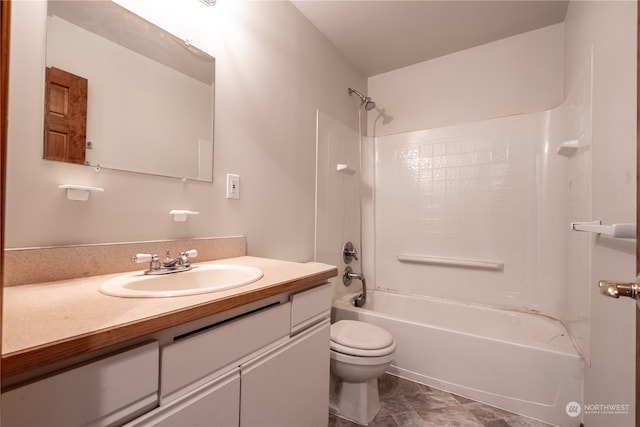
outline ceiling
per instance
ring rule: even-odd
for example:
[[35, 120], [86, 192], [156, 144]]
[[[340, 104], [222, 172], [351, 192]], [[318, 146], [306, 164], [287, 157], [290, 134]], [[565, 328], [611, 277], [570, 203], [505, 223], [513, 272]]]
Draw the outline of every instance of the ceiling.
[[500, 0], [496, 1], [476, 0], [415, 0], [411, 1], [391, 0], [292, 0], [293, 4], [342, 52], [361, 73], [368, 77], [536, 29], [563, 22], [568, 4], [568, 0]]

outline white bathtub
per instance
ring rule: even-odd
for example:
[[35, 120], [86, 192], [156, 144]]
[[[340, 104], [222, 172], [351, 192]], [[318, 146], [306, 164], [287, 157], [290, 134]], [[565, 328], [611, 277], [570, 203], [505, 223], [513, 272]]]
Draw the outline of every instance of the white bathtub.
[[381, 326], [393, 335], [397, 343], [396, 357], [389, 373], [556, 425], [572, 427], [579, 426], [580, 420], [567, 415], [566, 408], [570, 402], [582, 403], [583, 362], [564, 327], [559, 321], [544, 316], [446, 300], [370, 290], [365, 308], [355, 308], [349, 302], [351, 296], [334, 300], [332, 315], [335, 321], [345, 319], [361, 320]]

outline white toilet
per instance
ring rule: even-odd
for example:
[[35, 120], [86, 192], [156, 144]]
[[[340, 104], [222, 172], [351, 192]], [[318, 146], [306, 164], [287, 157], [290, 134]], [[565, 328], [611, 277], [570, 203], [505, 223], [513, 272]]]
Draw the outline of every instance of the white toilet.
[[331, 399], [330, 412], [355, 422], [361, 425], [368, 425], [378, 413], [380, 405], [377, 380], [387, 369], [394, 358], [396, 345], [392, 335], [387, 331], [377, 326], [360, 321], [342, 320], [331, 325], [330, 359], [331, 381]]

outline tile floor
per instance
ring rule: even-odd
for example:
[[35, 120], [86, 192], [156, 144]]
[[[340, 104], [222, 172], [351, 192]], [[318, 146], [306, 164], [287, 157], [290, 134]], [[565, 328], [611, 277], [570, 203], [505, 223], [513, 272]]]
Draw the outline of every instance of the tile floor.
[[[381, 409], [369, 427], [500, 427], [551, 427], [545, 423], [518, 415], [475, 401], [390, 375], [386, 374], [379, 380], [379, 389], [381, 404]], [[329, 427], [354, 427], [358, 425], [330, 414], [329, 419]]]

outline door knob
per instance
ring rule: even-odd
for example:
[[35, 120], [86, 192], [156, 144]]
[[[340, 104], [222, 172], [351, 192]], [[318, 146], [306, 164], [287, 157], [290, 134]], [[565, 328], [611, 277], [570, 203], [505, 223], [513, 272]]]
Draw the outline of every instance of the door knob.
[[603, 295], [613, 297], [611, 298], [628, 297], [635, 299], [640, 299], [640, 275], [638, 275], [635, 282], [622, 282], [603, 280], [599, 281], [598, 286], [600, 291]]

